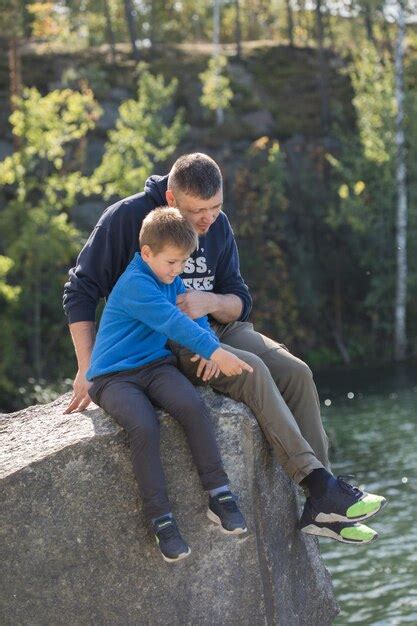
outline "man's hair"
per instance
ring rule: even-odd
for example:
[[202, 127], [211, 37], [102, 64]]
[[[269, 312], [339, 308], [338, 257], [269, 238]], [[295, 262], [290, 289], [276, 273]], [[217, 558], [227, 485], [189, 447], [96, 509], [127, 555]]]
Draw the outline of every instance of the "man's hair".
[[139, 236], [139, 244], [141, 249], [145, 245], [149, 246], [154, 254], [161, 252], [165, 246], [170, 245], [174, 246], [188, 253], [192, 253], [198, 247], [198, 236], [192, 225], [185, 219], [177, 208], [169, 207], [160, 207], [153, 210], [147, 215], [143, 221]]
[[168, 181], [168, 189], [174, 192], [177, 190], [191, 196], [203, 199], [211, 199], [222, 187], [222, 177], [220, 169], [216, 162], [206, 154], [200, 153], [190, 153], [182, 156], [176, 160], [170, 171]]

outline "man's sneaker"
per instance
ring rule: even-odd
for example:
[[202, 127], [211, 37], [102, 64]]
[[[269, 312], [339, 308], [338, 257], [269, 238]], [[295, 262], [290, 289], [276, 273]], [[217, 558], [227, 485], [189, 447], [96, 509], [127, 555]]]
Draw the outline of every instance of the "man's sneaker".
[[168, 562], [175, 562], [186, 558], [192, 551], [182, 538], [180, 534], [174, 519], [168, 516], [159, 519], [153, 523], [153, 531], [155, 535], [156, 542], [162, 554], [163, 559]]
[[236, 503], [237, 498], [229, 491], [224, 491], [213, 497], [209, 496], [209, 506], [207, 512], [207, 517], [212, 521], [220, 526], [220, 530], [225, 534], [239, 535], [247, 531], [245, 520]]
[[330, 483], [324, 494], [319, 498], [310, 497], [309, 500], [315, 514], [314, 520], [317, 522], [327, 523], [356, 521], [362, 521], [371, 517], [380, 511], [386, 503], [386, 499], [382, 496], [366, 493], [346, 482], [340, 476]]
[[302, 532], [311, 535], [330, 538], [340, 542], [359, 545], [369, 543], [378, 537], [378, 534], [371, 528], [363, 524], [356, 522], [343, 522], [325, 523], [317, 522], [314, 518], [314, 512], [309, 501], [307, 499], [302, 516], [299, 522], [298, 527]]

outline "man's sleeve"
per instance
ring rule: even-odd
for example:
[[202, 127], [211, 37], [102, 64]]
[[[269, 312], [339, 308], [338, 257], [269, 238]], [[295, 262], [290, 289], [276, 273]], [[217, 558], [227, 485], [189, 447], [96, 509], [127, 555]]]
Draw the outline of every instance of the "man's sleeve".
[[219, 339], [209, 330], [203, 329], [185, 314], [175, 305], [170, 303], [157, 287], [151, 278], [143, 277], [134, 284], [130, 281], [120, 287], [120, 294], [125, 310], [129, 311], [130, 316], [141, 321], [147, 326], [164, 335], [169, 339], [174, 341], [209, 360], [213, 353], [219, 346]]
[[95, 321], [96, 306], [101, 298], [107, 297], [124, 267], [126, 260], [122, 258], [124, 253], [122, 241], [115, 251], [110, 230], [105, 226], [97, 225], [78, 256], [75, 266], [69, 272], [69, 279], [64, 288], [63, 305], [70, 324], [81, 321]]
[[225, 244], [223, 252], [219, 259], [216, 272], [214, 287], [214, 292], [221, 294], [233, 294], [239, 297], [242, 301], [243, 305], [241, 314], [239, 320], [244, 321], [248, 318], [252, 307], [252, 299], [247, 286], [244, 282], [240, 272], [240, 268], [238, 251], [233, 232], [233, 231], [227, 218], [224, 214], [225, 220]]

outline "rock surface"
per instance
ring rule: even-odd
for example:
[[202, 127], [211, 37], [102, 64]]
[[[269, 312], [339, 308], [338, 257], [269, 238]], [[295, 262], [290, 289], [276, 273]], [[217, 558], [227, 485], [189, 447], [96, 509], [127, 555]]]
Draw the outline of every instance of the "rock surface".
[[68, 394], [47, 405], [31, 407], [13, 415], [1, 416], [0, 427], [3, 436], [1, 473], [3, 492], [2, 523], [2, 547], [1, 624], [6, 625], [39, 625], [65, 623], [69, 625], [229, 625], [325, 626], [331, 624], [337, 612], [330, 577], [321, 560], [316, 540], [302, 535], [294, 529], [297, 509], [295, 488], [273, 459], [255, 419], [247, 408], [208, 389], [201, 391], [211, 411], [226, 468], [248, 522], [249, 534], [240, 539], [225, 536], [205, 518], [207, 499], [202, 490], [181, 428], [171, 417], [161, 413], [161, 452], [167, 475], [174, 514], [193, 551], [188, 559], [173, 565], [163, 561], [143, 520], [125, 434], [112, 419], [97, 408], [69, 416], [62, 413], [69, 400]]

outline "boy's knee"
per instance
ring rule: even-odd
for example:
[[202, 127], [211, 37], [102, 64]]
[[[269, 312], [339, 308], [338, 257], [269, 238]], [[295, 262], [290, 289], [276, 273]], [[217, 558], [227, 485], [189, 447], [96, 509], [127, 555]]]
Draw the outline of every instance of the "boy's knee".
[[185, 395], [176, 401], [175, 406], [175, 414], [181, 414], [182, 417], [193, 416], [193, 418], [205, 415], [206, 408], [204, 403], [202, 399], [197, 392], [194, 394], [189, 394]]
[[127, 429], [129, 437], [132, 440], [149, 441], [159, 437], [159, 425], [157, 420], [136, 420], [130, 422]]

